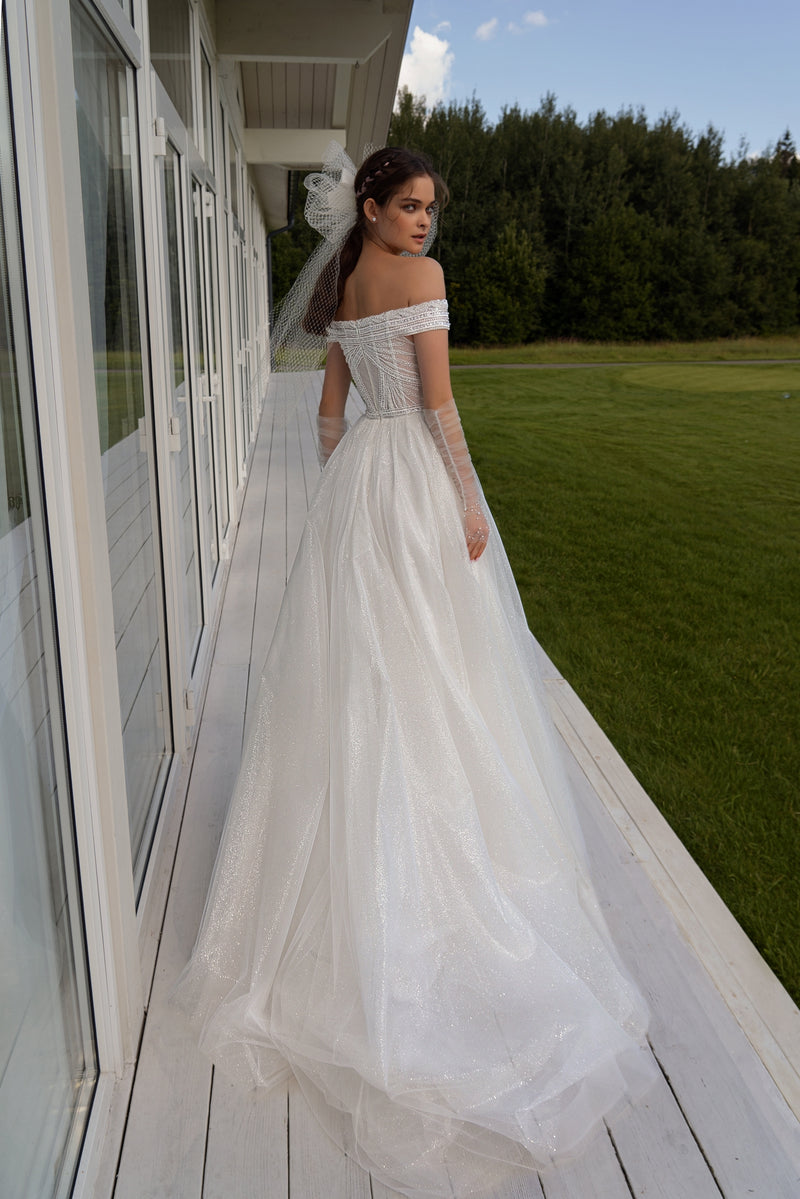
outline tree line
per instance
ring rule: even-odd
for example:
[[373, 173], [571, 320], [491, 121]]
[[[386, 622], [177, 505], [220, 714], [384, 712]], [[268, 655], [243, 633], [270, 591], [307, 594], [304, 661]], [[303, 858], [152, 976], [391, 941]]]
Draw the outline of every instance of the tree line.
[[[427, 109], [424, 102], [404, 90], [392, 120], [389, 142], [426, 152], [449, 186], [452, 199], [439, 218], [439, 234], [433, 253], [442, 263], [448, 285], [452, 341], [458, 344], [518, 344], [545, 338], [596, 340], [686, 340], [788, 331], [800, 321], [800, 162], [789, 130], [764, 154], [752, 157], [743, 146], [736, 157], [724, 157], [721, 134], [711, 127], [697, 137], [672, 113], [650, 124], [643, 111], [599, 112], [581, 124], [572, 108], [557, 109], [555, 97], [547, 95], [534, 113], [507, 107], [492, 126], [478, 99]], [[292, 234], [276, 239], [274, 263], [276, 297], [285, 291], [315, 241], [299, 214]]]

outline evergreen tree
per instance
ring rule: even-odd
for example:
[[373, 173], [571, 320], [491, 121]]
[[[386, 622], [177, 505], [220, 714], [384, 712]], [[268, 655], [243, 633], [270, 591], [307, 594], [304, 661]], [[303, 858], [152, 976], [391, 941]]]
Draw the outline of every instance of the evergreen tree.
[[[696, 137], [672, 112], [649, 124], [643, 109], [624, 109], [612, 116], [600, 110], [582, 125], [571, 108], [559, 109], [554, 95], [547, 94], [533, 113], [508, 106], [492, 127], [478, 99], [429, 108], [405, 89], [399, 96], [389, 141], [428, 153], [451, 190], [451, 202], [441, 215], [434, 255], [440, 259], [448, 282], [452, 340], [457, 343], [516, 343], [542, 337], [575, 336], [590, 340], [687, 339], [790, 330], [800, 317], [800, 161], [789, 129], [765, 155], [750, 157], [744, 146], [736, 158], [724, 160], [721, 135], [711, 126]], [[275, 239], [273, 257], [276, 298], [286, 289], [316, 240], [302, 218], [302, 188], [294, 230]]]

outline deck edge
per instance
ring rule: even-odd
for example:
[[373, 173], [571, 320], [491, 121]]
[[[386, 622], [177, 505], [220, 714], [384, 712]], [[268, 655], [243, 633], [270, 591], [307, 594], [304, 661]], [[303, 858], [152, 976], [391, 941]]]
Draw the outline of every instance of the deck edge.
[[800, 1119], [800, 1010], [709, 881], [568, 682], [555, 672], [544, 679], [556, 727], [693, 951], [775, 1083], [795, 1117]]

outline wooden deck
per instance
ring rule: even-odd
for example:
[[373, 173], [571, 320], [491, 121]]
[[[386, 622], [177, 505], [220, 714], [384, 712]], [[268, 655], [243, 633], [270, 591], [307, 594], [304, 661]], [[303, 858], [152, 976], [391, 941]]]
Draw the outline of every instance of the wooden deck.
[[[652, 1006], [651, 1044], [663, 1078], [647, 1103], [608, 1125], [579, 1160], [501, 1192], [506, 1199], [745, 1199], [796, 1199], [800, 1194], [800, 1126], [797, 1115], [798, 1013], [675, 839], [575, 695], [542, 655], [566, 761], [580, 800], [598, 891], [621, 952]], [[195, 1048], [192, 1036], [165, 1000], [194, 942], [226, 806], [238, 767], [246, 709], [267, 647], [318, 469], [312, 431], [314, 393], [287, 429], [275, 430], [266, 416], [254, 452], [191, 775], [138, 1065], [132, 1078], [119, 1083], [95, 1195], [122, 1199], [384, 1199], [391, 1194], [338, 1151], [313, 1120], [298, 1089], [291, 1085], [264, 1096], [238, 1090], [213, 1069]]]

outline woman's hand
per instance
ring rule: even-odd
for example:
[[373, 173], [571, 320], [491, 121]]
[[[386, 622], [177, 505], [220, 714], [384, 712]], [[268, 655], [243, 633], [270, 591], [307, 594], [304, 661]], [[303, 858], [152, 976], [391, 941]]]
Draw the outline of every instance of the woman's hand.
[[470, 505], [465, 514], [465, 531], [467, 547], [470, 559], [474, 561], [480, 557], [486, 547], [489, 534], [489, 528], [488, 523], [480, 507], [476, 505]]

